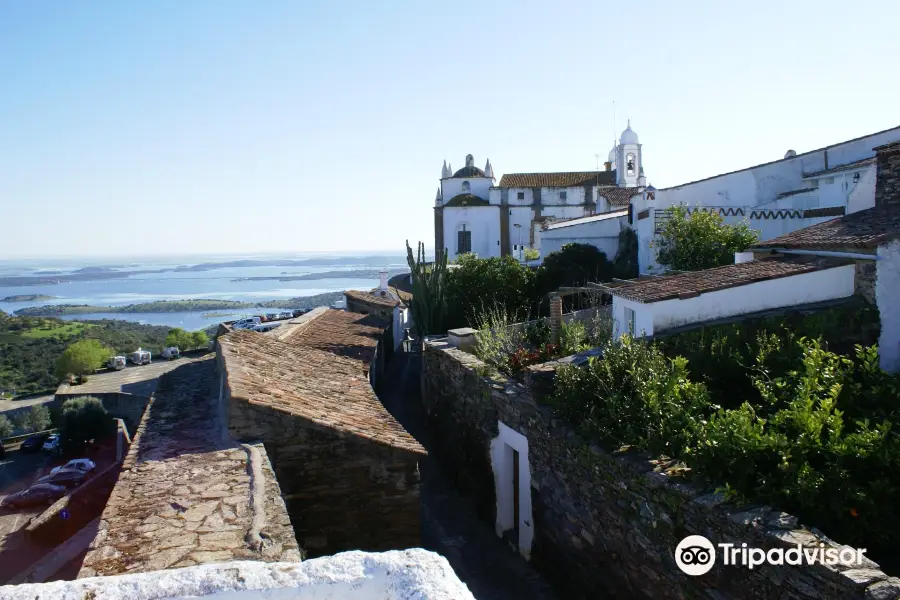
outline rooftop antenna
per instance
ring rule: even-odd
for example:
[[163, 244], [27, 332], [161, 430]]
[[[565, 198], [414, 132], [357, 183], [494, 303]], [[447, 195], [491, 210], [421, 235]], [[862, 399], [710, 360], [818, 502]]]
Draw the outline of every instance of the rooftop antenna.
[[596, 163], [596, 170], [600, 171], [599, 170], [599, 162], [600, 154], [595, 153]]
[[615, 103], [614, 99], [612, 103], [613, 113], [613, 132], [614, 148], [616, 145], [617, 139], [616, 134], [617, 130], [616, 125], [616, 112]]

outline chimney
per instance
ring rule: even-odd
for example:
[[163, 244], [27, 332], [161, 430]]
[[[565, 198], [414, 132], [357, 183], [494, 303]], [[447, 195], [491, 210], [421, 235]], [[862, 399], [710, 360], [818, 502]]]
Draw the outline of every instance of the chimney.
[[379, 274], [380, 278], [379, 291], [381, 291], [383, 296], [388, 290], [388, 275], [387, 271], [381, 271]]
[[900, 206], [900, 141], [874, 148], [876, 155], [875, 207], [890, 206]]
[[605, 170], [607, 171], [611, 171], [612, 169], [612, 163], [610, 162], [604, 162]]

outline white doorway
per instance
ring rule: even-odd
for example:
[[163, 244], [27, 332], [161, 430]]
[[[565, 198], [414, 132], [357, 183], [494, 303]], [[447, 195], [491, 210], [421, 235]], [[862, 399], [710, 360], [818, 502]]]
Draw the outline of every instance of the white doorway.
[[498, 426], [498, 436], [491, 443], [490, 453], [495, 482], [496, 512], [495, 530], [498, 536], [509, 541], [512, 546], [526, 559], [530, 559], [530, 552], [534, 534], [532, 515], [530, 469], [528, 455], [528, 439], [499, 421]]

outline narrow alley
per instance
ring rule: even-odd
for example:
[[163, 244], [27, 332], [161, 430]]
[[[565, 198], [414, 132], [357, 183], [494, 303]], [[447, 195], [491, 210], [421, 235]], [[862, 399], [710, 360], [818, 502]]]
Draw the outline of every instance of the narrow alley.
[[[465, 582], [477, 600], [553, 600], [557, 597], [542, 577], [519, 555], [511, 550], [494, 532], [490, 526], [477, 518], [471, 502], [455, 490], [442, 471], [436, 459], [429, 455], [421, 466], [422, 527], [424, 546], [445, 556], [461, 580]], [[419, 362], [398, 351], [394, 356], [387, 368], [379, 396], [386, 407], [403, 426], [429, 451], [431, 447], [420, 403]]]

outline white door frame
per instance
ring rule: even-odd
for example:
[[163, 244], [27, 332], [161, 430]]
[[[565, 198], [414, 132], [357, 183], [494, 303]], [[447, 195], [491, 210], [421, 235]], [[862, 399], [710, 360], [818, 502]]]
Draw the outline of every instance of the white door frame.
[[492, 469], [494, 474], [496, 505], [495, 533], [502, 538], [505, 531], [515, 528], [515, 514], [513, 485], [514, 481], [513, 468], [514, 464], [513, 453], [514, 449], [519, 455], [519, 488], [518, 492], [519, 504], [519, 528], [518, 551], [526, 560], [530, 559], [530, 553], [534, 534], [532, 510], [530, 470], [528, 452], [528, 441], [526, 437], [498, 421], [498, 436], [491, 441], [490, 450]]

